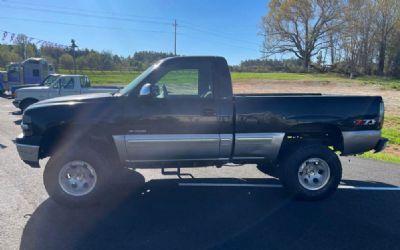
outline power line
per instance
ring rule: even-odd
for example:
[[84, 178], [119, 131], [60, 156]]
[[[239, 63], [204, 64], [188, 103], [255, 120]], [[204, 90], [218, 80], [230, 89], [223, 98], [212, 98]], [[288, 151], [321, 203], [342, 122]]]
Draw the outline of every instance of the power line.
[[132, 18], [122, 17], [108, 16], [98, 15], [83, 13], [71, 12], [59, 10], [51, 10], [43, 8], [23, 7], [18, 7], [10, 5], [5, 5], [0, 2], [0, 6], [7, 8], [13, 9], [17, 8], [25, 10], [33, 11], [38, 12], [43, 12], [47, 13], [52, 12], [67, 15], [94, 18], [105, 19], [121, 21], [124, 21], [138, 23], [149, 23], [163, 25], [170, 25], [170, 22], [163, 22], [151, 20], [147, 20], [138, 18]]
[[[0, 5], [7, 8], [17, 8], [24, 9], [29, 11], [44, 12], [48, 13], [48, 11], [65, 15], [104, 19], [132, 22], [143, 23], [150, 23], [162, 25], [171, 25], [171, 23], [166, 21], [158, 21], [164, 18], [129, 15], [129, 17], [118, 17], [112, 16], [108, 13], [107, 15], [91, 14], [96, 12], [85, 11], [85, 13], [78, 13], [85, 10], [81, 10], [67, 7], [66, 8], [54, 5], [46, 5], [51, 8], [61, 8], [73, 11], [53, 10], [49, 10], [49, 8], [37, 8], [22, 6], [4, 5], [4, 0]], [[40, 20], [28, 18], [4, 17], [0, 17], [0, 19], [10, 19], [43, 23], [47, 23], [71, 26], [77, 27], [92, 28], [119, 30], [127, 30], [143, 32], [158, 33], [172, 33], [167, 31], [154, 30], [131, 29], [116, 27], [111, 27], [87, 24], [68, 23], [64, 22], [45, 20]], [[259, 45], [258, 43], [251, 41], [236, 38], [230, 36], [236, 36], [240, 34], [232, 34], [224, 32], [209, 30], [211, 29], [205, 29], [187, 22], [184, 22], [184, 24], [179, 26], [185, 29], [208, 34], [221, 39], [227, 40], [230, 42], [234, 41], [251, 45]], [[182, 35], [177, 33], [177, 21], [175, 20], [173, 24], [174, 28], [174, 54], [176, 54], [177, 46], [177, 34]], [[247, 47], [240, 46], [225, 42], [219, 42], [222, 44], [228, 45], [232, 47], [242, 48], [252, 50], [254, 50]], [[18, 1], [13, 1], [12, 4], [23, 5], [29, 3]], [[155, 20], [144, 20], [146, 19], [157, 19]]]
[[[103, 16], [95, 14], [87, 14], [87, 10], [85, 13], [78, 13], [75, 11], [83, 11], [71, 8], [67, 9], [72, 9], [76, 12], [69, 12], [57, 10], [51, 10], [51, 11], [62, 14], [68, 15], [79, 16], [83, 16], [93, 18], [109, 19], [114, 20], [133, 22], [144, 23], [151, 23], [165, 25], [170, 25], [170, 22], [164, 22], [149, 20], [127, 18], [111, 16]], [[232, 40], [249, 44], [256, 45], [260, 44], [250, 41], [231, 37], [229, 36], [236, 36], [240, 34], [231, 34], [224, 32], [217, 31], [213, 31], [208, 29], [203, 29], [198, 26], [193, 25], [186, 22], [186, 25], [181, 25], [181, 27], [200, 32], [209, 34], [227, 40]], [[50, 10], [41, 8], [23, 7], [18, 8], [26, 9], [32, 11], [47, 12]], [[144, 18], [155, 19], [159, 20], [161, 18], [141, 16], [139, 17]], [[9, 8], [12, 8], [12, 6], [5, 6]]]
[[116, 30], [126, 30], [142, 32], [157, 33], [166, 33], [170, 34], [173, 33], [169, 31], [153, 30], [148, 30], [138, 29], [124, 28], [116, 27], [104, 26], [85, 24], [69, 23], [56, 21], [44, 20], [35, 19], [27, 18], [7, 17], [1, 16], [0, 19], [13, 20], [18, 20], [32, 22], [44, 23], [53, 24], [63, 25], [76, 27], [91, 28], [105, 29]]
[[[97, 14], [101, 13], [114, 16], [116, 15], [120, 17], [121, 16], [137, 18], [141, 18], [159, 20], [163, 20], [169, 23], [170, 19], [159, 17], [151, 16], [135, 15], [118, 12], [110, 12], [106, 11], [96, 12], [90, 10], [84, 9], [71, 8], [71, 7], [57, 5], [41, 4], [41, 6], [47, 6], [47, 8], [64, 9], [80, 12], [87, 13]], [[3, 1], [3, 3], [8, 3], [24, 5], [32, 6], [32, 3], [30, 2], [19, 1], [13, 0], [11, 2], [4, 0]]]

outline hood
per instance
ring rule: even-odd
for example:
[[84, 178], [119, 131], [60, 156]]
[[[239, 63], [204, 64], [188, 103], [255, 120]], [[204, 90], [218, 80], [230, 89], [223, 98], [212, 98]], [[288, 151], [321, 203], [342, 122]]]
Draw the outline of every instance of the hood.
[[23, 87], [19, 89], [16, 90], [16, 93], [21, 93], [28, 92], [37, 91], [41, 91], [49, 89], [49, 87], [47, 86], [37, 86], [33, 87]]
[[53, 98], [44, 100], [36, 103], [28, 107], [30, 108], [27, 109], [32, 109], [40, 107], [50, 106], [57, 105], [62, 105], [68, 103], [68, 104], [83, 103], [91, 102], [102, 101], [107, 98], [113, 98], [113, 95], [109, 93], [93, 93], [91, 94], [75, 95], [60, 97]]

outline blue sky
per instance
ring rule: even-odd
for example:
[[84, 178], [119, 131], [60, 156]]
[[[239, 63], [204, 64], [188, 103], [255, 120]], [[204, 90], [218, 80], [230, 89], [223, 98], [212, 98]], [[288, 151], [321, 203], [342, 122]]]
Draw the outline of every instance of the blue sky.
[[43, 0], [34, 1], [24, 0], [0, 0], [0, 29], [16, 33], [23, 33], [28, 36], [38, 38], [52, 42], [68, 45], [71, 38], [75, 39], [80, 48], [92, 48], [98, 50], [105, 50], [119, 55], [128, 56], [139, 50], [147, 50], [169, 52], [173, 52], [173, 22], [175, 18], [178, 24], [177, 47], [177, 53], [187, 55], [218, 55], [225, 56], [230, 64], [238, 64], [242, 60], [261, 57], [260, 48], [262, 40], [258, 34], [261, 17], [267, 13], [267, 0], [178, 0], [148, 0], [144, 1], [80, 0], [59, 1]]

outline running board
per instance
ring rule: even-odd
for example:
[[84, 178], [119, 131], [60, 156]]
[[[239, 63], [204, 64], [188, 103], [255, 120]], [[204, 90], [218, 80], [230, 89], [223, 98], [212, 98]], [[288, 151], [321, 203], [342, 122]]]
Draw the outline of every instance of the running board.
[[172, 171], [166, 171], [167, 168], [162, 168], [161, 171], [162, 175], [175, 175], [180, 176], [181, 174], [180, 168], [176, 168], [176, 171], [170, 170]]

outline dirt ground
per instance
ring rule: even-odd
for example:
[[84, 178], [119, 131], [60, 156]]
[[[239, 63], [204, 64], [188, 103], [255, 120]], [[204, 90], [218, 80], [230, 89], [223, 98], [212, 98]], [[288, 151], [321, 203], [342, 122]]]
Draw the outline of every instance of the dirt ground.
[[234, 93], [316, 93], [329, 94], [352, 95], [378, 95], [383, 97], [385, 104], [386, 114], [393, 116], [400, 116], [400, 91], [385, 89], [379, 86], [371, 85], [366, 85], [350, 83], [331, 83], [320, 81], [297, 81], [269, 80], [247, 80], [245, 81], [240, 81], [234, 82]]

